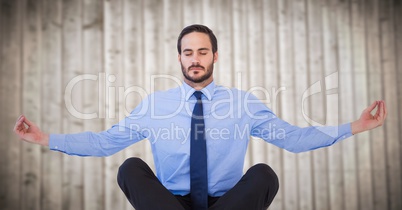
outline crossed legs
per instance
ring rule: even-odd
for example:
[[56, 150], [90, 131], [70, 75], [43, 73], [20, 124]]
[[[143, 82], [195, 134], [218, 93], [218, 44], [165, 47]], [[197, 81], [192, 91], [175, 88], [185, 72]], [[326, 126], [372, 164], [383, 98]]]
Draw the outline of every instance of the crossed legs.
[[[120, 187], [133, 207], [138, 210], [184, 210], [191, 209], [191, 201], [190, 196], [175, 196], [161, 184], [153, 172], [145, 162], [138, 158], [128, 158], [120, 167], [118, 173], [117, 180]], [[256, 210], [267, 209], [273, 200], [278, 190], [279, 186], [278, 178], [273, 170], [267, 164], [258, 164], [253, 166], [246, 172], [238, 183], [230, 190], [221, 197], [209, 197], [209, 210], [227, 210], [245, 209]]]

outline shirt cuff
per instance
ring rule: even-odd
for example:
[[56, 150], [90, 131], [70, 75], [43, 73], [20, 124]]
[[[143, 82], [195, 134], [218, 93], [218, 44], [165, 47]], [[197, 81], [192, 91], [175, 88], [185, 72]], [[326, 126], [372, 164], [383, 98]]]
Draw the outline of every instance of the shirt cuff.
[[342, 140], [347, 138], [351, 136], [353, 136], [351, 128], [351, 123], [345, 123], [347, 124], [343, 124], [339, 126], [339, 130], [341, 137], [340, 135], [340, 139], [342, 139]]
[[65, 152], [65, 134], [50, 134], [49, 139], [49, 149], [54, 151], [58, 151]]

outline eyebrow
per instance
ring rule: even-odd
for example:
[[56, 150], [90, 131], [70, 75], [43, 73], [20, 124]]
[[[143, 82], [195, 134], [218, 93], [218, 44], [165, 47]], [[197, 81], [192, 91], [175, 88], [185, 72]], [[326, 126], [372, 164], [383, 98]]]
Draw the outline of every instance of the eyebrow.
[[[196, 50], [198, 51], [207, 50], [207, 51], [211, 50], [208, 48], [200, 48]], [[190, 49], [184, 49], [183, 52], [191, 52], [194, 50]]]

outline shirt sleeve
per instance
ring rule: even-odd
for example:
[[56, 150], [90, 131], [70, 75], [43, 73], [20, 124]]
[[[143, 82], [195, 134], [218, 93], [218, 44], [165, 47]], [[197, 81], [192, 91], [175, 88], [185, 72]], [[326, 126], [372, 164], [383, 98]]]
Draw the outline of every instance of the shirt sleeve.
[[288, 151], [296, 153], [308, 151], [332, 145], [337, 142], [352, 136], [351, 127], [350, 123], [343, 124], [338, 126], [313, 126], [301, 128], [290, 124], [279, 118], [264, 104], [258, 100], [255, 96], [252, 95], [248, 98], [254, 103], [248, 103], [249, 114], [252, 122], [251, 135], [257, 137], [261, 138], [264, 140]]
[[62, 152], [70, 155], [85, 156], [96, 156], [100, 157], [112, 155], [125, 148], [147, 137], [139, 132], [140, 126], [146, 126], [147, 121], [147, 109], [144, 109], [144, 102], [143, 102], [133, 110], [130, 115], [118, 123], [114, 125], [109, 129], [98, 133], [94, 132], [85, 132], [73, 134], [51, 134], [49, 140], [49, 149], [52, 150]]

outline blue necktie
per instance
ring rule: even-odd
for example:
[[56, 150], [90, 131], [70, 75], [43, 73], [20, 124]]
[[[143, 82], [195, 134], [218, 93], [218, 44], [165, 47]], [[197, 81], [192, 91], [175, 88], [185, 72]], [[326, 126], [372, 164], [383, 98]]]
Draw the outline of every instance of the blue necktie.
[[202, 92], [198, 91], [194, 91], [194, 96], [198, 99], [193, 110], [191, 125], [190, 167], [190, 173], [191, 187], [190, 191], [192, 202], [192, 210], [204, 210], [208, 209], [208, 193], [207, 170], [207, 154], [206, 147], [205, 130], [205, 126], [203, 112], [202, 99], [201, 101]]

